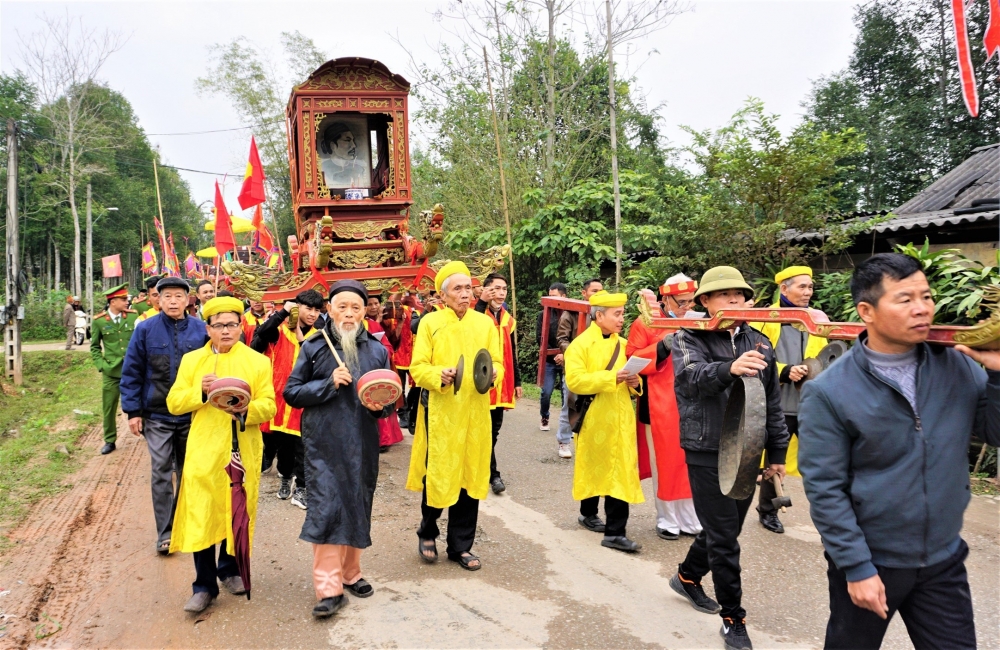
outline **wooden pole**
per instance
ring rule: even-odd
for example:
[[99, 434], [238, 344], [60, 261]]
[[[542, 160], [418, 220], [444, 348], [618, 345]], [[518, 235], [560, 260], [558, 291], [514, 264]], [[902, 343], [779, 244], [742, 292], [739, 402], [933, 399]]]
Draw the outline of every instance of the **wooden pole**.
[[216, 294], [218, 291], [219, 277], [219, 273], [221, 264], [220, 257], [218, 254], [216, 257], [216, 266], [215, 279], [214, 283]]
[[[273, 208], [273, 204], [269, 198], [269, 193], [265, 182], [264, 184], [265, 196], [274, 229], [274, 243], [277, 248], [279, 253], [280, 267], [282, 269], [284, 268], [283, 255], [275, 212]], [[295, 236], [299, 236], [297, 232]], [[266, 267], [266, 259], [264, 264]]]
[[515, 278], [511, 226], [509, 214], [503, 161], [497, 115], [486, 47], [484, 45], [484, 60], [489, 92], [491, 109], [499, 167], [503, 211], [505, 222], [508, 246], [510, 251], [509, 260], [512, 313], [514, 319], [517, 320]]
[[[158, 182], [157, 161], [158, 151], [153, 160], [154, 180], [155, 184], [159, 217], [160, 223], [163, 229], [164, 237], [166, 237], [166, 228], [162, 208], [160, 190]], [[164, 255], [166, 255], [166, 251], [164, 251]]]
[[93, 251], [92, 232], [93, 228], [92, 211], [92, 187], [90, 183], [87, 184], [86, 225], [86, 290], [86, 297], [88, 308], [88, 312], [92, 320], [94, 314], [93, 293]]
[[612, 14], [610, 0], [606, 0], [608, 62], [610, 118], [610, 136], [612, 163], [613, 197], [614, 207], [616, 259], [616, 288], [620, 288], [621, 282], [621, 263], [622, 253], [620, 193], [617, 151], [616, 114], [615, 80], [614, 73], [612, 29]]
[[7, 121], [7, 139], [8, 155], [7, 178], [6, 251], [7, 274], [6, 279], [7, 319], [5, 330], [5, 366], [6, 376], [10, 378], [17, 387], [23, 384], [20, 323], [19, 317], [20, 303], [18, 280], [20, 271], [17, 196], [18, 157], [15, 121], [10, 117]]

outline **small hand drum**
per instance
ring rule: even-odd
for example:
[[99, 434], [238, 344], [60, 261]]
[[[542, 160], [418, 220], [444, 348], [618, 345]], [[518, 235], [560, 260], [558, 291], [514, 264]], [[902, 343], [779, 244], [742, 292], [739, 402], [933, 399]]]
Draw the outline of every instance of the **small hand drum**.
[[370, 410], [378, 410], [388, 404], [395, 403], [402, 394], [402, 386], [397, 373], [391, 370], [383, 369], [378, 369], [363, 374], [357, 382], [357, 389], [360, 400], [364, 406]]
[[230, 377], [223, 377], [212, 382], [208, 395], [208, 403], [221, 410], [231, 414], [244, 409], [251, 400], [251, 393], [249, 384], [242, 379]]

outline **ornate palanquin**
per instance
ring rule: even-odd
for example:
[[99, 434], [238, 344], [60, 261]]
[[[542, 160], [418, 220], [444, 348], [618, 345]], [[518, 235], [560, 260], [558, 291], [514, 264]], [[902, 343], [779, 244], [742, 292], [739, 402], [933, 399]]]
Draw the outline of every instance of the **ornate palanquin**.
[[[337, 279], [352, 278], [364, 282], [370, 291], [414, 290], [422, 293], [432, 289], [436, 263], [430, 263], [443, 236], [444, 209], [439, 205], [419, 213], [419, 233], [409, 234], [411, 194], [408, 118], [409, 82], [378, 61], [362, 58], [341, 58], [326, 62], [292, 90], [286, 112], [292, 202], [297, 234], [288, 238], [291, 273], [278, 273], [261, 267], [228, 262], [222, 266], [237, 295], [278, 301], [288, 299], [304, 289], [315, 288], [323, 292]], [[492, 250], [472, 255], [473, 266], [492, 272], [497, 256], [501, 265], [508, 250]]]

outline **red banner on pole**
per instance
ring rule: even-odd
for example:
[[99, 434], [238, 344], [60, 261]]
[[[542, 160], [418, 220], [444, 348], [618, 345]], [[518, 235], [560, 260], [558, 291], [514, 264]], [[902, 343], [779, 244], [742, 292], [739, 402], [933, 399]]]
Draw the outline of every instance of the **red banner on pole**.
[[119, 253], [114, 255], [108, 256], [102, 258], [103, 278], [122, 277], [122, 267]]

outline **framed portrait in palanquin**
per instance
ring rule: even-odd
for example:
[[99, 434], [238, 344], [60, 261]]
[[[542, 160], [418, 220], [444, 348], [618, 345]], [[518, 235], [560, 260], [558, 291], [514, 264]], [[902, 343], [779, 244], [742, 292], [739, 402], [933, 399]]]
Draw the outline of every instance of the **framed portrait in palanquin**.
[[364, 190], [363, 196], [367, 197], [372, 184], [372, 147], [368, 116], [359, 113], [349, 114], [340, 112], [325, 116], [320, 123], [316, 133], [316, 150], [321, 183], [332, 191], [355, 188]]

